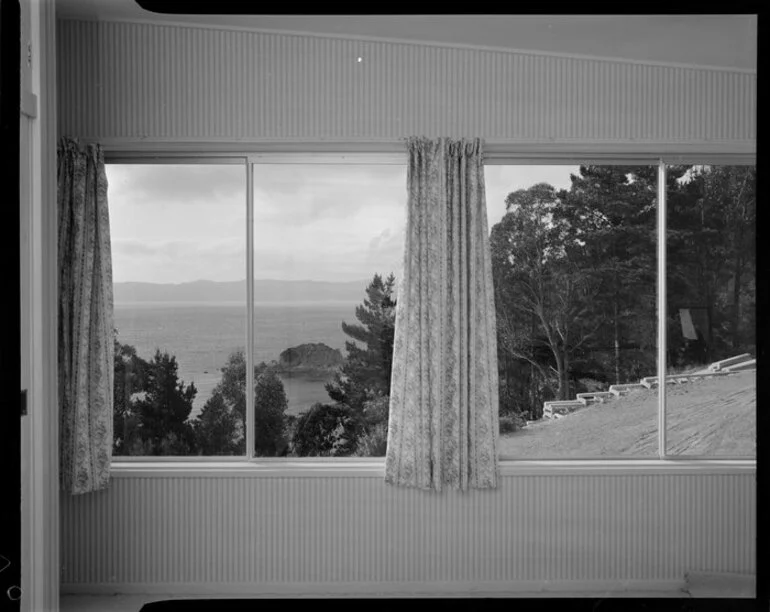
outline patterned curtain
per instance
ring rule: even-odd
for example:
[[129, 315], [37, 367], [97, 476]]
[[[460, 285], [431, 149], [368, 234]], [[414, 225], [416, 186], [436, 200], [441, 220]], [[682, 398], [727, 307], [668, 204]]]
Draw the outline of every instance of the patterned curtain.
[[498, 429], [498, 391], [496, 325], [488, 235], [481, 139], [461, 140], [412, 138], [408, 140], [408, 206], [403, 277], [398, 289], [385, 480], [389, 484], [441, 491], [443, 484], [455, 489], [496, 488], [499, 476], [497, 449]]
[[60, 418], [60, 464], [62, 490], [72, 494], [80, 494], [105, 488], [109, 481], [113, 439], [113, 359], [114, 351], [112, 270], [106, 175], [102, 148], [98, 145], [80, 146], [76, 140], [62, 139], [58, 148], [59, 349], [58, 354]]

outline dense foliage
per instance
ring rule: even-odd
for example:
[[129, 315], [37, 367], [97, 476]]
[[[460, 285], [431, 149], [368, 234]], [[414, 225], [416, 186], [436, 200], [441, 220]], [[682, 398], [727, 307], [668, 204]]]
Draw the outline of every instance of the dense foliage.
[[194, 428], [188, 420], [197, 391], [194, 384], [186, 385], [178, 379], [178, 365], [175, 357], [158, 350], [151, 361], [146, 361], [137, 355], [134, 347], [120, 344], [116, 337], [114, 371], [114, 450], [116, 454], [149, 455], [186, 455], [196, 452]]
[[357, 439], [361, 429], [361, 423], [360, 416], [351, 408], [343, 404], [328, 404], [316, 403], [307, 411], [300, 414], [296, 422], [296, 427], [292, 442], [293, 452], [298, 456], [347, 456], [352, 454], [356, 447]]
[[[574, 393], [637, 379], [656, 371], [657, 193], [656, 167], [582, 166], [578, 175], [572, 175], [570, 189], [558, 191], [546, 183], [509, 193], [505, 201], [505, 214], [491, 229], [490, 240], [497, 313], [501, 415], [520, 414], [528, 418], [539, 418], [544, 400], [574, 397]], [[754, 352], [755, 298], [755, 169], [751, 167], [669, 166], [667, 189], [667, 258], [668, 364], [671, 368], [699, 365], [743, 351]], [[698, 339], [684, 338], [679, 309], [705, 314], [697, 322]]]
[[[384, 279], [376, 273], [366, 289], [366, 298], [354, 311], [360, 324], [342, 323], [342, 330], [353, 339], [345, 343], [346, 356], [343, 364], [325, 388], [333, 404], [319, 404], [313, 407], [317, 414], [328, 413], [328, 417], [315, 416], [321, 423], [331, 422], [341, 414], [346, 414], [345, 418], [339, 421], [338, 431], [345, 441], [335, 453], [362, 456], [384, 456], [386, 447], [389, 398], [395, 325], [395, 276], [391, 274]], [[309, 448], [301, 443], [298, 448]]]
[[288, 444], [285, 435], [286, 424], [285, 415], [288, 403], [283, 383], [274, 371], [266, 369], [257, 378], [255, 386], [255, 456], [279, 456], [285, 454]]
[[[246, 365], [243, 351], [232, 352], [222, 370], [222, 377], [196, 418], [189, 419], [196, 391], [194, 384], [187, 386], [177, 376], [178, 365], [175, 357], [158, 351], [150, 363], [137, 356], [135, 347], [120, 344], [116, 339], [114, 401], [114, 454], [120, 455], [245, 455]], [[269, 456], [286, 454], [288, 445], [285, 412], [288, 404], [282, 381], [264, 363], [255, 367], [255, 454]]]
[[345, 343], [346, 354], [345, 362], [326, 387], [329, 396], [335, 403], [345, 404], [358, 411], [363, 410], [363, 404], [371, 394], [389, 394], [392, 365], [392, 358], [395, 324], [395, 278], [392, 274], [384, 280], [379, 274], [375, 274], [371, 282], [366, 289], [366, 297], [363, 303], [356, 308], [355, 314], [360, 324], [350, 324], [343, 321], [341, 326], [344, 333], [354, 340]]

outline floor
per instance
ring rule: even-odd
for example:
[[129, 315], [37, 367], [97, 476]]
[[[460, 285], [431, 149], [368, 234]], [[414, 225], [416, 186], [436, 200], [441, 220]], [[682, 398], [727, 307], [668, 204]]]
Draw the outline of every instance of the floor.
[[[678, 598], [752, 598], [756, 596], [756, 581], [754, 575], [732, 574], [688, 573], [685, 578], [685, 588], [681, 590], [665, 591], [621, 591], [599, 594], [603, 598], [613, 597]], [[169, 595], [63, 595], [60, 600], [60, 612], [138, 612], [144, 604], [165, 599], [185, 599], [185, 596]], [[577, 597], [581, 595], [562, 593], [545, 593], [541, 591], [532, 593], [516, 593], [517, 597], [531, 598], [540, 597]], [[198, 598], [193, 595], [186, 598]], [[216, 597], [212, 595], [206, 598]]]
[[[100, 595], [63, 595], [60, 600], [60, 612], [138, 612], [145, 603], [167, 599], [181, 599], [185, 597], [169, 595], [114, 595], [110, 596]], [[686, 598], [690, 598], [690, 594], [681, 591], [669, 592], [631, 592], [612, 594], [604, 594], [603, 597]], [[537, 593], [519, 593], [516, 597], [531, 598], [547, 597], [554, 598], [554, 593], [535, 592]], [[559, 594], [560, 597], [574, 597], [574, 595]]]
[[[622, 591], [601, 594], [601, 598], [612, 597], [633, 598], [637, 597], [656, 598], [755, 598], [756, 583], [754, 575], [695, 573], [691, 573], [686, 576], [686, 590], [670, 591]], [[60, 612], [138, 612], [145, 603], [168, 599], [183, 599], [185, 596], [161, 595], [63, 595], [60, 600]], [[563, 593], [557, 594], [544, 592], [517, 593], [517, 597], [530, 598], [551, 597], [577, 597]]]

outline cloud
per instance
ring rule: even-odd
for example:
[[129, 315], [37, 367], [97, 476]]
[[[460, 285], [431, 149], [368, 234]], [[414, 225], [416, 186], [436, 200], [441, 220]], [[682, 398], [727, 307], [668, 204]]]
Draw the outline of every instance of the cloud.
[[164, 203], [227, 202], [244, 205], [246, 194], [245, 169], [238, 165], [185, 164], [107, 164], [108, 190], [108, 197], [120, 200], [129, 200], [134, 206]]
[[387, 228], [371, 239], [369, 243], [369, 250], [376, 250], [382, 242], [387, 240], [392, 234], [390, 228]]
[[[406, 168], [402, 166], [269, 164], [255, 166], [255, 277], [324, 280], [357, 280], [370, 278], [375, 273], [400, 275], [403, 255], [406, 212]], [[245, 278], [246, 253], [245, 179], [242, 166], [127, 166], [108, 167], [111, 182], [110, 209], [113, 240], [114, 281], [182, 282], [199, 279], [234, 280]], [[486, 166], [485, 171], [489, 226], [495, 224], [505, 212], [504, 198], [508, 193], [545, 180], [557, 187], [569, 187], [569, 173], [579, 171], [575, 166]]]
[[406, 200], [406, 168], [399, 166], [377, 165], [334, 165], [322, 164], [304, 165], [282, 164], [255, 165], [255, 218], [258, 223], [275, 224], [289, 223], [293, 226], [309, 225], [321, 220], [346, 220], [362, 211], [377, 208], [403, 208]]
[[111, 242], [112, 256], [113, 260], [134, 257], [150, 257], [157, 256], [161, 248], [160, 245], [152, 245], [139, 240], [115, 240], [114, 238]]
[[401, 268], [403, 264], [404, 234], [404, 224], [397, 228], [387, 228], [370, 240], [368, 247], [362, 262], [367, 269], [371, 269], [384, 275], [393, 273], [400, 277]]
[[136, 240], [115, 240], [112, 245], [113, 277], [114, 282], [138, 281], [153, 282], [171, 282], [176, 283], [204, 279], [224, 281], [239, 280], [246, 277], [245, 246], [221, 241], [205, 242], [179, 240], [143, 242]]
[[487, 165], [484, 170], [488, 223], [490, 228], [506, 213], [505, 199], [508, 194], [519, 189], [524, 189], [541, 182], [546, 182], [557, 188], [569, 188], [571, 184], [570, 173], [579, 173], [579, 166], [551, 165]]

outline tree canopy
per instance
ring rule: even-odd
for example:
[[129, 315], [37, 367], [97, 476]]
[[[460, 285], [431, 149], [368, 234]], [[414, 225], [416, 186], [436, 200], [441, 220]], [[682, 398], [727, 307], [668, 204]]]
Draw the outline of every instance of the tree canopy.
[[334, 402], [347, 405], [356, 410], [362, 410], [364, 404], [370, 397], [380, 395], [389, 395], [390, 385], [395, 324], [395, 277], [391, 273], [384, 281], [381, 275], [375, 274], [371, 282], [366, 288], [366, 297], [361, 305], [356, 307], [355, 314], [360, 324], [341, 323], [342, 331], [354, 340], [345, 342], [346, 355], [345, 361], [330, 383], [326, 385], [327, 393]]
[[[604, 383], [627, 382], [655, 371], [657, 331], [657, 170], [654, 166], [584, 166], [571, 179], [570, 189], [560, 190], [543, 183], [512, 192], [505, 198], [506, 212], [490, 233], [497, 316], [501, 411], [538, 416], [543, 400], [572, 397], [587, 380]], [[669, 166], [667, 186], [667, 267], [670, 366], [718, 359], [741, 350], [753, 350], [755, 311], [755, 171], [754, 167]], [[682, 336], [679, 309], [703, 310], [707, 315], [701, 330], [706, 351], [695, 353], [690, 350], [697, 343]]]

